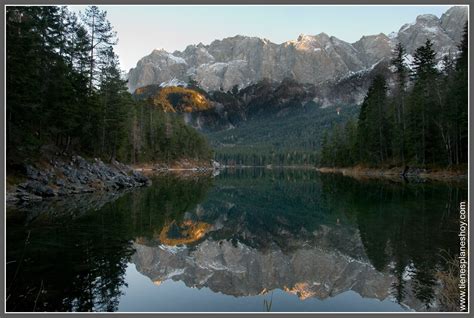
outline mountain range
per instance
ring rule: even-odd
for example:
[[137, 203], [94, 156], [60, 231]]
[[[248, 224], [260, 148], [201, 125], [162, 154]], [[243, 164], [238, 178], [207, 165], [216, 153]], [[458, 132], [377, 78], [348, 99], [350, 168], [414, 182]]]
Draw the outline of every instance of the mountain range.
[[[314, 35], [300, 35], [297, 39], [278, 44], [265, 39], [239, 35], [214, 41], [208, 45], [190, 45], [183, 51], [168, 52], [164, 50], [155, 50], [138, 61], [136, 67], [131, 69], [128, 74], [128, 86], [130, 91], [152, 84], [167, 86], [186, 85], [192, 78], [206, 91], [221, 90], [227, 91], [236, 86], [241, 89], [265, 79], [276, 82], [289, 78], [301, 83], [316, 85], [323, 96], [315, 96], [325, 103], [334, 103], [330, 98], [332, 88], [351, 78], [356, 79], [382, 65], [386, 68], [391, 57], [393, 48], [397, 43], [401, 43], [408, 53], [406, 59], [408, 64], [412, 63], [414, 51], [428, 39], [433, 41], [438, 60], [449, 53], [454, 59], [468, 15], [468, 7], [454, 6], [447, 10], [440, 18], [431, 14], [419, 15], [414, 22], [403, 25], [398, 31], [387, 35], [383, 33], [365, 36], [352, 44], [325, 33]], [[362, 90], [353, 101], [358, 103], [366, 91]]]

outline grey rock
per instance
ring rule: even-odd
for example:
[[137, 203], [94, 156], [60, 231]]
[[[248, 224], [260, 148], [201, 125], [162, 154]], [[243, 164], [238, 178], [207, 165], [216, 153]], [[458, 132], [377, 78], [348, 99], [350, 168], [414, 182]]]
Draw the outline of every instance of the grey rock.
[[[89, 193], [98, 190], [114, 191], [114, 190], [148, 185], [151, 182], [146, 177], [139, 173], [134, 171], [128, 166], [118, 162], [114, 161], [112, 165], [108, 165], [97, 159], [91, 162], [79, 156], [73, 156], [70, 161], [55, 160], [49, 168], [38, 168], [31, 165], [25, 166], [27, 181], [17, 185], [16, 192], [7, 194], [9, 203], [39, 200], [43, 197], [65, 196], [72, 194]], [[63, 175], [65, 177], [57, 177]]]
[[45, 197], [50, 197], [55, 196], [55, 193], [53, 189], [36, 180], [31, 180], [33, 181], [28, 181], [26, 185], [25, 190], [35, 195]]
[[25, 168], [27, 177], [33, 179], [38, 177], [39, 176], [39, 172], [36, 168], [31, 165], [25, 165]]
[[159, 83], [167, 81], [174, 78], [183, 79], [186, 77], [188, 66], [185, 60], [163, 50], [154, 50], [149, 56], [145, 57], [138, 62], [137, 67], [138, 71], [131, 70], [129, 74], [129, 78], [134, 84], [135, 88], [147, 85], [147, 84], [159, 82]]
[[188, 81], [189, 77], [193, 78], [206, 90], [229, 90], [235, 85], [242, 88], [266, 78], [278, 82], [288, 77], [300, 82], [319, 85], [328, 81], [333, 82], [345, 77], [373, 68], [375, 64], [391, 58], [393, 47], [399, 42], [403, 44], [410, 55], [429, 38], [434, 42], [434, 49], [439, 53], [437, 57], [440, 61], [444, 54], [451, 54], [455, 56], [464, 25], [467, 20], [467, 7], [458, 7], [448, 9], [440, 19], [433, 15], [419, 15], [415, 22], [403, 25], [397, 33], [393, 33], [388, 36], [382, 33], [375, 35], [364, 36], [354, 43], [349, 43], [324, 33], [313, 35], [300, 35], [297, 39], [278, 44], [273, 43], [268, 40], [240, 35], [214, 41], [208, 45], [191, 45], [181, 52], [177, 51], [170, 53], [163, 50], [155, 50], [149, 55], [139, 60], [135, 68], [131, 69], [128, 75], [129, 90], [133, 92], [137, 88], [152, 84], [161, 84], [171, 81]]
[[151, 181], [142, 174], [136, 171], [133, 171], [132, 174], [133, 179], [139, 184], [149, 184]]
[[390, 56], [392, 51], [393, 42], [389, 37], [382, 33], [376, 35], [364, 36], [358, 41], [353, 44], [354, 48], [356, 48], [359, 53], [359, 58], [363, 61], [365, 65], [373, 65], [386, 58]]
[[42, 197], [23, 190], [19, 190], [21, 191], [17, 191], [16, 196], [20, 202], [37, 201], [41, 201], [42, 199]]
[[115, 184], [116, 184], [119, 189], [128, 187], [132, 187], [133, 185], [128, 178], [125, 177], [121, 175], [117, 175], [114, 179]]
[[218, 162], [214, 160], [211, 160], [211, 164], [213, 169], [218, 170], [222, 168], [222, 165]]
[[[415, 23], [406, 24], [401, 27], [396, 38], [396, 41], [402, 43], [410, 55], [413, 55], [417, 48], [425, 44], [426, 40], [429, 39], [433, 42], [433, 47], [436, 52], [438, 52], [438, 58], [441, 58], [442, 55], [447, 54], [451, 51], [453, 55], [457, 50], [458, 43], [446, 33], [446, 31], [442, 28], [440, 20], [434, 15], [427, 14], [418, 16]], [[462, 23], [462, 20], [457, 22]]]
[[6, 194], [6, 202], [9, 203], [15, 202], [19, 201], [18, 193], [14, 193], [8, 192]]
[[445, 31], [456, 43], [460, 42], [462, 37], [464, 26], [462, 22], [466, 22], [468, 17], [468, 11], [463, 7], [458, 6], [454, 6], [446, 11], [440, 18], [440, 25]]

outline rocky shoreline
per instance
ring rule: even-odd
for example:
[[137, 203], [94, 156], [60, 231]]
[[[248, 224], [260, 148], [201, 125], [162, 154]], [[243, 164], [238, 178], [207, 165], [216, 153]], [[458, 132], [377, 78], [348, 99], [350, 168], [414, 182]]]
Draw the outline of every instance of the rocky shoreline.
[[131, 166], [135, 171], [140, 172], [147, 176], [152, 175], [158, 173], [181, 173], [193, 175], [194, 174], [205, 174], [210, 173], [213, 175], [218, 175], [220, 170], [226, 167], [214, 160], [206, 161], [208, 160], [197, 160], [183, 159], [170, 163], [154, 163], [142, 164]]
[[337, 173], [359, 179], [365, 179], [380, 178], [403, 181], [404, 180], [408, 180], [417, 182], [434, 181], [438, 181], [449, 182], [447, 181], [458, 182], [467, 181], [468, 178], [467, 171], [443, 169], [441, 170], [432, 170], [413, 167], [373, 168], [366, 168], [357, 166], [355, 167], [340, 168], [326, 167], [320, 167], [315, 169], [321, 173]]
[[74, 194], [89, 193], [97, 191], [115, 191], [123, 189], [145, 186], [151, 184], [150, 179], [146, 177], [141, 173], [124, 164], [114, 161], [108, 164], [96, 158], [89, 161], [79, 156], [72, 156], [71, 160], [61, 159], [52, 159], [45, 163], [37, 164], [28, 164], [24, 165], [24, 173], [25, 179], [20, 183], [7, 187], [6, 200], [7, 203], [16, 203], [34, 201], [40, 201], [44, 198], [60, 197]]

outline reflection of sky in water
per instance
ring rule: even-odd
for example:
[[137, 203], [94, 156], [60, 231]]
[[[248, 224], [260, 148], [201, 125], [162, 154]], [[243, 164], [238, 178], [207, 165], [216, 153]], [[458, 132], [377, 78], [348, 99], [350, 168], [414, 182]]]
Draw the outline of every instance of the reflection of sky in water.
[[123, 289], [124, 294], [120, 300], [118, 311], [127, 312], [187, 311], [202, 312], [210, 312], [217, 311], [226, 312], [245, 311], [256, 312], [265, 311], [264, 300], [268, 301], [272, 298], [272, 311], [290, 311], [349, 312], [362, 312], [366, 311], [383, 312], [397, 312], [405, 310], [401, 306], [387, 299], [383, 301], [373, 299], [363, 298], [354, 291], [347, 291], [333, 297], [322, 300], [313, 297], [301, 301], [297, 296], [278, 289], [273, 291], [273, 297], [271, 296], [272, 292], [263, 295], [244, 297], [236, 297], [213, 292], [208, 288], [197, 289], [188, 287], [182, 282], [175, 282], [171, 279], [163, 282], [157, 286], [147, 277], [138, 272], [134, 264], [129, 263], [125, 275], [129, 287]]

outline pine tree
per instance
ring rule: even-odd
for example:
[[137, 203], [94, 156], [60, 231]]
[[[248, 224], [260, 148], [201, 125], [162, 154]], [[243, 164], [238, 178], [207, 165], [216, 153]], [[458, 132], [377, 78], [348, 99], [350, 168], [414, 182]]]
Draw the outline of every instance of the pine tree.
[[23, 7], [8, 7], [6, 10], [6, 62], [7, 66], [6, 71], [6, 101], [7, 107], [6, 111], [7, 119], [7, 156], [17, 155], [11, 152], [16, 150], [13, 146], [19, 142], [17, 139], [24, 141], [24, 147], [28, 149], [35, 143], [36, 137], [34, 133], [34, 113], [39, 101], [39, 84], [41, 80], [38, 70], [40, 66], [39, 56], [36, 52], [41, 45], [42, 40], [39, 33], [35, 31], [38, 27], [38, 16], [40, 13], [40, 7], [22, 6]]
[[450, 152], [451, 161], [455, 164], [466, 163], [468, 162], [468, 79], [469, 68], [468, 70], [468, 24], [466, 22], [461, 43], [458, 47], [460, 50], [453, 73], [447, 94], [448, 107], [450, 110], [449, 116], [450, 130], [450, 136], [452, 140]]
[[94, 86], [98, 81], [97, 77], [99, 76], [98, 71], [100, 67], [100, 63], [101, 59], [107, 56], [107, 51], [110, 46], [117, 44], [116, 33], [107, 19], [107, 15], [106, 11], [102, 11], [96, 6], [89, 6], [81, 17], [87, 27], [90, 36], [89, 53], [89, 91], [92, 92]]
[[405, 135], [406, 131], [405, 108], [405, 94], [409, 72], [409, 70], [405, 62], [406, 54], [405, 48], [403, 47], [401, 43], [398, 43], [394, 51], [394, 56], [391, 61], [391, 64], [395, 67], [396, 87], [394, 94], [394, 104], [396, 108], [396, 118], [394, 138], [394, 147], [395, 153], [397, 153], [403, 165], [405, 161]]
[[390, 135], [386, 109], [387, 105], [387, 88], [385, 78], [379, 74], [374, 79], [362, 104], [359, 119], [357, 131], [358, 133], [358, 141], [360, 152], [362, 162], [373, 164], [381, 163], [389, 157], [388, 146], [390, 143], [389, 137]]
[[345, 125], [344, 131], [345, 141], [345, 159], [344, 166], [351, 166], [355, 163], [359, 162], [359, 147], [357, 137], [357, 121], [351, 118]]
[[469, 69], [468, 60], [469, 53], [468, 36], [468, 25], [467, 21], [464, 27], [463, 37], [459, 48], [461, 52], [456, 64], [458, 86], [459, 91], [457, 95], [459, 99], [457, 112], [458, 116], [457, 120], [459, 124], [459, 141], [457, 162], [468, 163], [468, 109], [469, 105], [468, 100], [468, 91], [469, 93], [468, 80]]
[[[62, 153], [79, 153], [86, 156], [98, 156], [110, 160], [116, 159], [143, 161], [181, 158], [187, 156], [209, 158], [211, 153], [204, 139], [181, 119], [164, 114], [151, 105], [143, 102], [135, 102], [127, 91], [112, 44], [116, 43], [114, 33], [105, 13], [92, 6], [83, 14], [85, 25], [65, 7], [47, 6], [10, 6], [6, 11], [7, 117], [7, 159], [10, 165], [29, 159], [39, 159], [41, 146], [53, 146]], [[144, 113], [150, 114], [145, 118]]]
[[31, 146], [35, 147], [48, 140], [52, 134], [57, 136], [59, 131], [64, 128], [64, 121], [57, 117], [56, 111], [58, 106], [66, 98], [74, 95], [72, 91], [70, 78], [71, 72], [63, 55], [65, 46], [64, 37], [65, 30], [62, 21], [64, 10], [61, 12], [58, 7], [48, 6], [46, 7], [12, 7], [7, 9], [7, 95], [8, 137], [9, 145], [13, 147], [12, 136], [16, 135], [23, 139], [25, 148]]
[[101, 129], [100, 142], [100, 153], [108, 155], [109, 159], [116, 159], [118, 152], [123, 145], [126, 137], [125, 124], [132, 100], [130, 95], [127, 91], [126, 85], [126, 81], [122, 79], [117, 57], [114, 52], [112, 47], [108, 47], [101, 71], [100, 84], [100, 99], [101, 107], [100, 116], [101, 120], [100, 125]]
[[441, 101], [438, 89], [438, 72], [436, 68], [435, 52], [432, 47], [432, 42], [428, 39], [423, 46], [416, 49], [414, 56], [414, 69], [412, 75], [414, 82], [414, 87], [411, 94], [410, 117], [411, 122], [410, 135], [412, 146], [412, 150], [416, 161], [424, 166], [429, 162], [433, 163], [438, 154], [436, 149], [439, 149], [439, 140], [441, 139], [434, 124], [434, 118], [435, 112], [440, 106]]
[[327, 130], [326, 129], [323, 133], [322, 141], [321, 142], [320, 161], [320, 165], [324, 166], [328, 166], [332, 165], [332, 161], [330, 155], [330, 151], [329, 138]]

